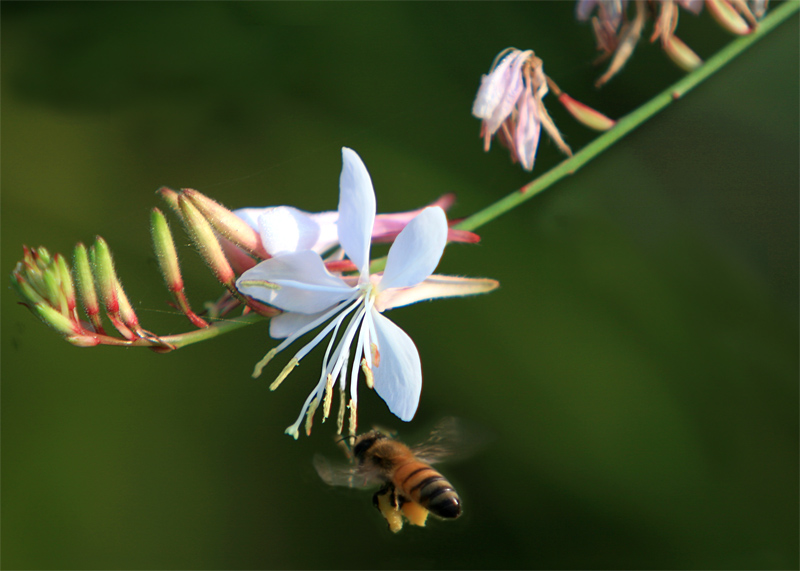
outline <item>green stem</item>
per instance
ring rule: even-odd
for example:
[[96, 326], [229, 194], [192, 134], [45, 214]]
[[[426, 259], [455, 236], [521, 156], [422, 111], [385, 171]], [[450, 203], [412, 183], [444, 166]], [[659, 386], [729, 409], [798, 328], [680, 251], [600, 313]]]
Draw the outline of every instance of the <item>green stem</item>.
[[754, 32], [733, 41], [697, 69], [628, 115], [620, 119], [614, 127], [596, 139], [576, 154], [525, 186], [463, 220], [453, 227], [458, 229], [471, 231], [498, 217], [546, 189], [566, 176], [574, 173], [588, 162], [610, 147], [616, 142], [701, 83], [800, 9], [800, 2], [790, 0], [778, 6], [765, 17]]
[[[250, 314], [238, 318], [216, 321], [208, 327], [181, 334], [159, 337], [158, 340], [172, 346], [176, 349], [213, 338], [243, 327], [264, 320], [263, 316], [251, 311]], [[103, 335], [97, 335], [101, 340], [102, 345], [134, 347], [146, 347], [156, 349], [165, 346], [160, 343], [146, 338], [139, 338], [132, 340], [124, 339]]]
[[209, 339], [218, 336], [254, 323], [263, 321], [264, 317], [254, 312], [252, 312], [244, 316], [232, 319], [227, 319], [214, 322], [208, 327], [185, 333], [171, 336], [167, 336], [160, 338], [164, 341], [173, 345], [178, 348]]

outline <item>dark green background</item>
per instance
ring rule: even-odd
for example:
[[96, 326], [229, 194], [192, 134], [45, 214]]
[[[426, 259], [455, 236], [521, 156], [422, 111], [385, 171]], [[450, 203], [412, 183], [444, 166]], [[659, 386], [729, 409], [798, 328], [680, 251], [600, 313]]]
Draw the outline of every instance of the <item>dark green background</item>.
[[[77, 349], [37, 322], [5, 287], [2, 299], [2, 565], [6, 568], [796, 568], [798, 564], [798, 22], [795, 16], [732, 64], [575, 175], [480, 230], [482, 244], [449, 246], [439, 272], [498, 278], [502, 288], [485, 297], [420, 304], [388, 314], [415, 339], [423, 359], [425, 386], [417, 419], [403, 427], [374, 394], [361, 390], [360, 425], [392, 425], [413, 441], [443, 415], [459, 415], [495, 436], [488, 450], [464, 462], [442, 468], [464, 497], [464, 518], [390, 535], [366, 492], [326, 488], [310, 465], [315, 452], [337, 457], [329, 424], [296, 442], [283, 434], [317, 377], [321, 352], [314, 353], [275, 394], [266, 387], [289, 355], [278, 359], [260, 381], [250, 379], [251, 366], [272, 346], [265, 323], [167, 355], [113, 348]], [[484, 155], [470, 107], [481, 78], [497, 52], [510, 45], [537, 50], [549, 75], [572, 95], [618, 118], [682, 76], [655, 44], [642, 43], [624, 72], [601, 91], [595, 90], [594, 43], [589, 27], [573, 21], [573, 3], [97, 3], [2, 3], [2, 269], [10, 273], [25, 244], [69, 253], [75, 242], [105, 236], [116, 256], [118, 271], [145, 327], [165, 335], [191, 329], [170, 307], [149, 245], [148, 220], [158, 186], [194, 187], [231, 207], [291, 204], [311, 211], [336, 208], [341, 146], [357, 149], [371, 172], [380, 212], [414, 209], [448, 191], [458, 194], [453, 217], [465, 217], [532, 179], [498, 147]], [[731, 39], [707, 16], [683, 14], [678, 34], [706, 58]], [[190, 298], [198, 308], [220, 290], [178, 229]], [[551, 114], [574, 149], [596, 136], [573, 122], [549, 96]], [[535, 175], [561, 160], [544, 136]]]

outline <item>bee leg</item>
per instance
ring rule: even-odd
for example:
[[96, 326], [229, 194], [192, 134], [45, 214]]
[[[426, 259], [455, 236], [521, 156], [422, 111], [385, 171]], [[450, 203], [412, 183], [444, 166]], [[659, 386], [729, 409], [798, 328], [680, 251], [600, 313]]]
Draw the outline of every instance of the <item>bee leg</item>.
[[[381, 506], [389, 506], [397, 510], [396, 492], [392, 483], [387, 483], [373, 495], [372, 501], [374, 506], [378, 509], [382, 509]], [[390, 495], [392, 495], [384, 499], [384, 496]]]
[[373, 495], [373, 504], [381, 513], [386, 520], [390, 530], [395, 533], [401, 530], [403, 526], [403, 520], [397, 505], [396, 490], [390, 482]]

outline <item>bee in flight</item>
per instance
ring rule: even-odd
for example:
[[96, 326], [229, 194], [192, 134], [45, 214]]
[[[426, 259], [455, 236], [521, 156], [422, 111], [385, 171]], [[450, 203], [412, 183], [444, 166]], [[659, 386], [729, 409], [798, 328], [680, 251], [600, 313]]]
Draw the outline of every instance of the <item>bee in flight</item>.
[[348, 466], [332, 467], [323, 456], [316, 455], [314, 459], [315, 468], [322, 479], [328, 484], [352, 487], [366, 487], [378, 484], [383, 486], [373, 495], [373, 503], [387, 521], [392, 532], [398, 532], [402, 528], [404, 518], [414, 525], [424, 526], [429, 512], [443, 519], [455, 519], [462, 514], [461, 499], [451, 483], [430, 465], [447, 458], [455, 456], [455, 452], [463, 453], [463, 432], [455, 419], [449, 418], [440, 422], [429, 438], [418, 446], [410, 447], [397, 440], [385, 431], [373, 430], [354, 437], [350, 446], [345, 439], [341, 441], [351, 462]]

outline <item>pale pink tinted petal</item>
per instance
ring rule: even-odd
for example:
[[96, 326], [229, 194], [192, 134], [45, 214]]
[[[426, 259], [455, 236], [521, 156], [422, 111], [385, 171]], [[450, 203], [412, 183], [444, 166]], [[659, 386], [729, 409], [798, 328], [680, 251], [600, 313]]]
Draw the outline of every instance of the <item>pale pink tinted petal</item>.
[[338, 228], [339, 240], [346, 253], [363, 275], [367, 273], [367, 267], [369, 263], [369, 250], [376, 210], [375, 195], [369, 174], [364, 164], [356, 152], [348, 148], [342, 148], [343, 166], [340, 177], [340, 197], [338, 210], [339, 214]]
[[378, 287], [379, 291], [386, 289], [410, 287], [417, 284], [432, 274], [439, 262], [446, 243], [448, 230], [446, 217], [441, 207], [428, 207], [408, 224], [398, 236], [390, 249], [382, 279]]
[[588, 20], [594, 8], [597, 3], [597, 0], [578, 0], [576, 7], [576, 18], [580, 21], [584, 21]]
[[485, 125], [492, 135], [511, 111], [522, 88], [521, 65], [534, 52], [530, 51], [523, 52], [513, 48], [507, 48], [507, 53], [493, 68], [488, 75], [483, 75], [480, 87], [473, 105], [472, 114], [476, 117], [486, 120]]
[[692, 12], [695, 14], [699, 14], [702, 9], [703, 5], [703, 0], [677, 0], [677, 3], [683, 8]]
[[[299, 252], [288, 253], [263, 261], [243, 274], [236, 282], [237, 289], [245, 294], [283, 310], [308, 314], [319, 312], [353, 296], [355, 291], [342, 280], [327, 271], [319, 254], [308, 250]], [[280, 287], [276, 289], [257, 282], [269, 282]]]
[[493, 290], [499, 286], [499, 282], [491, 279], [468, 278], [453, 276], [433, 275], [417, 285], [410, 288], [385, 290], [379, 293], [375, 301], [375, 308], [381, 312], [397, 307], [408, 305], [422, 301], [440, 298], [464, 296], [485, 293]]
[[522, 66], [525, 62], [534, 52], [528, 50], [523, 52], [516, 52], [510, 68], [508, 69], [507, 74], [503, 81], [505, 82], [505, 90], [502, 98], [498, 104], [494, 109], [491, 116], [487, 121], [487, 128], [490, 134], [494, 134], [500, 126], [512, 113], [517, 104], [524, 87], [523, 78], [521, 71]]
[[418, 406], [422, 385], [421, 365], [418, 351], [412, 339], [401, 329], [391, 321], [374, 310], [372, 316], [377, 337], [376, 342], [379, 354], [379, 361], [373, 362], [374, 389], [389, 407], [390, 411], [406, 422], [413, 418]]
[[514, 135], [517, 158], [524, 169], [531, 171], [533, 167], [537, 148], [540, 136], [541, 124], [538, 114], [537, 105], [533, 97], [529, 86], [521, 100], [519, 111], [518, 123]]
[[509, 79], [509, 69], [514, 60], [516, 51], [511, 51], [500, 61], [488, 75], [483, 75], [481, 79], [481, 83], [473, 105], [472, 112], [473, 116], [482, 119], [489, 119], [495, 109], [499, 104], [505, 93], [507, 83]]
[[271, 319], [269, 331], [271, 337], [275, 339], [282, 339], [290, 336], [312, 322], [322, 316], [326, 312], [323, 311], [312, 314], [304, 314], [293, 312], [287, 312], [279, 314]]

